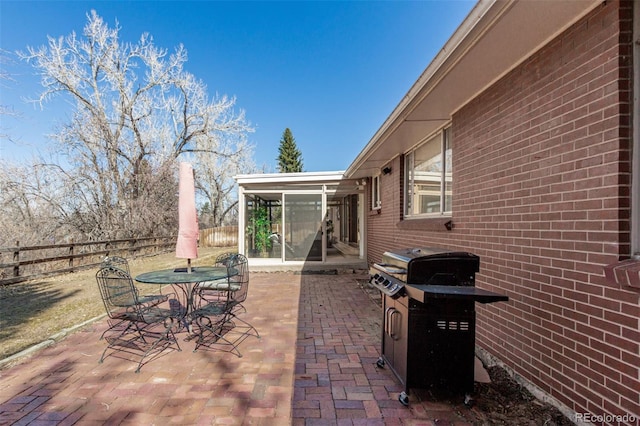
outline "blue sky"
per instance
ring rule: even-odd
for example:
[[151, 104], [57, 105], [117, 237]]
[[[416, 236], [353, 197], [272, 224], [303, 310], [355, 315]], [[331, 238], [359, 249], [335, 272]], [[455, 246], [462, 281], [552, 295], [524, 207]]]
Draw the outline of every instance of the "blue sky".
[[[268, 172], [276, 172], [278, 147], [284, 128], [290, 128], [302, 153], [305, 171], [345, 170], [375, 133], [473, 7], [475, 1], [350, 1], [295, 2], [139, 1], [0, 1], [0, 48], [10, 52], [47, 44], [47, 35], [56, 37], [82, 33], [88, 11], [95, 10], [111, 28], [118, 22], [122, 41], [136, 42], [144, 31], [151, 34], [156, 45], [170, 50], [182, 43], [190, 54], [185, 69], [207, 84], [210, 95], [223, 94], [236, 97], [236, 107], [245, 111], [247, 119], [257, 130], [248, 136], [255, 149], [254, 162]], [[3, 136], [0, 142], [0, 160], [20, 162], [48, 148], [47, 133], [51, 133], [56, 122], [62, 122], [71, 115], [68, 105], [60, 100], [45, 104], [43, 110], [24, 103], [23, 98], [37, 96], [41, 87], [32, 68], [14, 58], [14, 63], [0, 64], [13, 80], [0, 82], [0, 103], [22, 114], [20, 118], [0, 117], [0, 133], [9, 135], [12, 141]]]

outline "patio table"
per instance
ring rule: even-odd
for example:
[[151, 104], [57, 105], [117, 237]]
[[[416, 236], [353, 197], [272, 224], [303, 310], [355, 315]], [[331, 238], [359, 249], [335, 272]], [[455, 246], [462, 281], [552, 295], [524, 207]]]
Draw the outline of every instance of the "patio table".
[[176, 291], [176, 295], [181, 295], [179, 302], [181, 305], [180, 316], [183, 321], [195, 309], [194, 293], [195, 295], [199, 283], [224, 279], [228, 277], [229, 272], [228, 267], [202, 266], [192, 267], [189, 273], [185, 267], [154, 271], [143, 273], [135, 277], [135, 281], [148, 284], [171, 285]]

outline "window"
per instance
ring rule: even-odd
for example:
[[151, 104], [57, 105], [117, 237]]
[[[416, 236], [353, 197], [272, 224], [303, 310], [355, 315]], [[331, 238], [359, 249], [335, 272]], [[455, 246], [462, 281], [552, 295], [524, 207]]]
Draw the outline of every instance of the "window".
[[371, 209], [374, 210], [381, 208], [380, 187], [380, 176], [379, 175], [372, 177], [371, 194], [371, 198], [372, 202]]
[[438, 133], [416, 149], [406, 154], [405, 159], [405, 217], [446, 215], [451, 213], [452, 195], [452, 155], [450, 143], [450, 127]]

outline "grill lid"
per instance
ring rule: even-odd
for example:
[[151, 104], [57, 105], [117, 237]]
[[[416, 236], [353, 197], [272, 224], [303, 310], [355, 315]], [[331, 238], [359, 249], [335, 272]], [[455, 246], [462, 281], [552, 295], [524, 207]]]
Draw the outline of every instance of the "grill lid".
[[419, 247], [417, 248], [408, 248], [388, 251], [382, 254], [382, 263], [397, 266], [397, 267], [407, 269], [409, 263], [417, 259], [426, 258], [424, 257], [435, 258], [464, 257], [476, 256], [467, 252], [456, 252], [448, 249], [435, 247]]
[[406, 275], [399, 278], [411, 284], [450, 285], [475, 286], [475, 273], [479, 271], [479, 257], [471, 253], [452, 251], [448, 249], [435, 247], [419, 247], [395, 250], [385, 252], [382, 257], [382, 263], [388, 269], [392, 267], [406, 270]]
[[385, 252], [381, 263], [375, 263], [370, 270], [370, 283], [388, 296], [395, 298], [405, 295], [420, 302], [425, 303], [429, 300], [441, 299], [487, 303], [502, 301], [508, 301], [508, 296], [495, 293], [475, 287], [475, 273], [479, 271], [479, 257], [471, 253], [450, 251], [442, 248], [427, 247], [423, 248], [411, 248]]

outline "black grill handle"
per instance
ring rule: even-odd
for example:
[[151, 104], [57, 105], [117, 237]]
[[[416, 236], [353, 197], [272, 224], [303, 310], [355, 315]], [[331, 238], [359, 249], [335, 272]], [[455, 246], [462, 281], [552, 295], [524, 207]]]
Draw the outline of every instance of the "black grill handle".
[[385, 334], [391, 336], [390, 330], [390, 326], [391, 318], [390, 316], [391, 312], [396, 308], [390, 307], [388, 307], [385, 312], [384, 330]]
[[396, 325], [394, 321], [394, 316], [397, 315], [401, 315], [401, 312], [394, 308], [390, 315], [391, 321], [391, 327], [392, 331], [390, 335], [390, 337], [394, 340], [398, 340], [402, 337], [397, 333], [396, 332]]
[[392, 338], [394, 340], [399, 340], [401, 336], [396, 333], [396, 325], [394, 320], [394, 316], [401, 315], [401, 312], [393, 307], [388, 307], [385, 312], [385, 319], [384, 324], [385, 330], [385, 334]]

